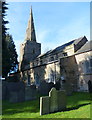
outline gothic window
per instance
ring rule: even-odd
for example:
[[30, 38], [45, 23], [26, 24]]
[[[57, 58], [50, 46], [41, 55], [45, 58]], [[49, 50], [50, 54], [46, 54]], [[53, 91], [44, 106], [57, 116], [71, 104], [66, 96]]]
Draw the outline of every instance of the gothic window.
[[92, 68], [92, 59], [89, 60], [90, 64], [90, 68]]
[[83, 85], [83, 80], [81, 80], [80, 82], [81, 88]]
[[36, 86], [39, 86], [40, 83], [39, 76], [38, 74], [35, 74], [35, 82]]
[[85, 69], [84, 73], [92, 73], [92, 59], [90, 57], [90, 59], [85, 61], [85, 63], [84, 61], [85, 65], [84, 63], [85, 67], [84, 71]]
[[28, 85], [30, 85], [30, 75], [28, 75]]
[[50, 68], [49, 77], [49, 81], [47, 82], [51, 82], [55, 83], [55, 72], [51, 69]]

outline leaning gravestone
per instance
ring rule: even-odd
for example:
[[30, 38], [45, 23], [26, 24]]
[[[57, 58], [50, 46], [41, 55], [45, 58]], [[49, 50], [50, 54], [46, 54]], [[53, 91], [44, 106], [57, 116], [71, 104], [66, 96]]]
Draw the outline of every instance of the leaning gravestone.
[[58, 111], [58, 103], [57, 92], [58, 91], [54, 88], [53, 87], [49, 93], [50, 101], [50, 112], [53, 112]]

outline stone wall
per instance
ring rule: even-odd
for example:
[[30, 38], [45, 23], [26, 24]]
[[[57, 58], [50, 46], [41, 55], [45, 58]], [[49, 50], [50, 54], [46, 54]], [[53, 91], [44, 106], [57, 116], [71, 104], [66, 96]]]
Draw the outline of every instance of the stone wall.
[[88, 51], [90, 52], [87, 52], [80, 54], [75, 55], [76, 60], [78, 65], [79, 76], [78, 85], [78, 91], [88, 91], [88, 81], [91, 80], [92, 81], [91, 77], [92, 79], [92, 51]]
[[69, 93], [69, 95], [73, 92], [71, 91], [76, 91], [77, 89], [78, 74], [78, 66], [76, 62], [75, 56], [71, 56], [69, 57], [61, 58], [60, 61], [60, 68], [61, 72], [60, 70], [61, 77], [63, 77], [62, 83], [62, 87], [65, 89], [66, 89], [68, 95]]
[[35, 100], [37, 97], [37, 93], [36, 86], [32, 85], [33, 86], [26, 86], [25, 89], [25, 101], [31, 100]]
[[[45, 64], [40, 66], [36, 66], [30, 69], [25, 71], [22, 73], [22, 77], [23, 79], [26, 83], [27, 84], [28, 79], [28, 75], [30, 75], [30, 85], [33, 84], [37, 84], [35, 85], [39, 86], [41, 82], [45, 80], [47, 82], [51, 82], [56, 83], [56, 80], [57, 82], [60, 77], [60, 66], [58, 61], [54, 62], [52, 62], [48, 64]], [[37, 82], [38, 80], [38, 84]]]
[[33, 100], [37, 98], [37, 93], [36, 86], [26, 86], [25, 88], [25, 84], [22, 82], [9, 82], [3, 81], [2, 84], [2, 99], [5, 100], [9, 100], [9, 102], [16, 103], [17, 102], [21, 102], [31, 100]]
[[[9, 94], [13, 94], [10, 92], [17, 92], [17, 94], [20, 90], [21, 91], [25, 92], [25, 84], [22, 82], [10, 82], [2, 81], [2, 99], [5, 100], [9, 100], [9, 99], [11, 95]], [[21, 93], [20, 96], [22, 95]]]

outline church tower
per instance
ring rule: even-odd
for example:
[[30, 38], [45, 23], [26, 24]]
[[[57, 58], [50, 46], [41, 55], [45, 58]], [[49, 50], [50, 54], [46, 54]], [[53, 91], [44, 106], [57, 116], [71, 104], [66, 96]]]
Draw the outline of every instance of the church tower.
[[31, 6], [29, 21], [28, 19], [28, 25], [26, 30], [26, 34], [24, 42], [21, 44], [20, 49], [20, 61], [21, 65], [20, 68], [21, 70], [25, 68], [26, 65], [31, 64], [29, 63], [36, 59], [36, 57], [40, 55], [41, 53], [41, 44], [39, 43], [37, 43], [36, 38], [35, 30], [33, 17], [32, 8]]

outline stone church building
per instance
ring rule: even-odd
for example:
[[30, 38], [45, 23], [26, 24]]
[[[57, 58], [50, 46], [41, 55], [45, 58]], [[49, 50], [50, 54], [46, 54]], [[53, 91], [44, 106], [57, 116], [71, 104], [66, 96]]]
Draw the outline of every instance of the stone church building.
[[[90, 47], [86, 48], [87, 49], [85, 52], [85, 48], [81, 53], [81, 50], [85, 45], [89, 43], [86, 37], [84, 36], [77, 39], [75, 39], [69, 42], [59, 46], [56, 48], [52, 50], [50, 50], [43, 54], [41, 54], [41, 43], [38, 43], [36, 39], [35, 29], [33, 17], [32, 9], [31, 7], [30, 15], [27, 28], [26, 31], [26, 36], [24, 42], [21, 44], [20, 49], [20, 56], [19, 69], [21, 74], [21, 78], [25, 83], [25, 84], [30, 86], [35, 84], [38, 88], [39, 87], [42, 81], [51, 82], [55, 83], [54, 84], [58, 81], [60, 81], [61, 85], [63, 84], [67, 84], [74, 87], [73, 88], [74, 90], [82, 90], [87, 91], [88, 90], [87, 83], [90, 78], [87, 75], [86, 78], [86, 82], [83, 81], [83, 77], [81, 82], [81, 76], [86, 76], [83, 74], [80, 74], [84, 71], [81, 72], [79, 66], [79, 62], [81, 58], [81, 62], [82, 61], [81, 56], [83, 59], [83, 54], [86, 54], [86, 56], [89, 60], [89, 58], [92, 54], [90, 54], [91, 50]], [[82, 89], [81, 88], [81, 83], [83, 87]], [[92, 72], [89, 73], [89, 74], [90, 75]], [[82, 63], [80, 64], [84, 65]], [[92, 71], [91, 68], [90, 70]], [[87, 53], [88, 52], [90, 53]], [[88, 77], [88, 80], [87, 78]]]

